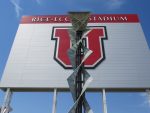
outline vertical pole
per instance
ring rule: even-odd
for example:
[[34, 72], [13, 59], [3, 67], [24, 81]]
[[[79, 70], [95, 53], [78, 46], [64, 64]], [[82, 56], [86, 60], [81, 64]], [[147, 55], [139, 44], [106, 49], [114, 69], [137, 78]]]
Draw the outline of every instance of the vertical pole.
[[[89, 12], [70, 12], [70, 17], [72, 22], [73, 30], [77, 33], [74, 35], [76, 35], [75, 37], [76, 43], [82, 38], [82, 34], [87, 30], [86, 27], [88, 22], [89, 16]], [[85, 77], [84, 70], [84, 62], [80, 67], [80, 69], [79, 69], [75, 79], [75, 94], [76, 100], [78, 99], [82, 91], [82, 89], [84, 85], [84, 75]], [[84, 49], [83, 45], [84, 46], [82, 42], [79, 43], [81, 44], [79, 44], [77, 49], [76, 50], [76, 56], [75, 60], [76, 68], [81, 64], [84, 53], [83, 51]], [[82, 113], [82, 107], [84, 107], [83, 104], [83, 99], [85, 98], [85, 94], [82, 94], [82, 96], [77, 103], [77, 106], [73, 107], [77, 109], [75, 109], [75, 113]], [[74, 108], [71, 112], [74, 112]]]
[[57, 101], [57, 89], [54, 89], [53, 102], [52, 113], [56, 113]]
[[103, 103], [103, 113], [107, 113], [107, 107], [106, 98], [106, 94], [105, 89], [102, 89], [102, 93]]
[[12, 111], [12, 108], [10, 106], [12, 96], [12, 92], [11, 92], [10, 88], [8, 88], [5, 95], [4, 100], [4, 102], [1, 109], [1, 113], [8, 113]]
[[[83, 80], [83, 75], [82, 77], [83, 73], [82, 75], [83, 68], [82, 70], [83, 66], [82, 65], [78, 72], [76, 78], [76, 98], [77, 100], [80, 95], [82, 90]], [[82, 43], [80, 43], [78, 48], [76, 52], [76, 67], [77, 67], [81, 64], [82, 58], [82, 52], [81, 54], [82, 48]], [[78, 104], [76, 109], [76, 113], [82, 113], [83, 98], [82, 96]], [[77, 31], [76, 34], [76, 42], [77, 42], [81, 39], [82, 33], [82, 31]]]
[[[147, 96], [148, 96], [148, 102], [150, 102], [150, 89], [147, 89], [146, 92], [147, 92]], [[150, 103], [149, 104], [150, 104]]]

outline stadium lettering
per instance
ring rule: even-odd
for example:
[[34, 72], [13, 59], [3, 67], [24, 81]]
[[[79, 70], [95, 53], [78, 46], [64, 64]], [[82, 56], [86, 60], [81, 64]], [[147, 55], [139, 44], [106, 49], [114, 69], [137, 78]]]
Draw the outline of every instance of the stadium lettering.
[[[128, 20], [127, 16], [93, 16], [89, 18], [89, 22], [124, 22], [122, 21], [126, 22], [128, 21]], [[32, 18], [32, 22], [69, 22], [70, 21], [68, 17], [66, 16], [61, 17], [63, 16], [54, 16], [52, 17], [34, 17]]]

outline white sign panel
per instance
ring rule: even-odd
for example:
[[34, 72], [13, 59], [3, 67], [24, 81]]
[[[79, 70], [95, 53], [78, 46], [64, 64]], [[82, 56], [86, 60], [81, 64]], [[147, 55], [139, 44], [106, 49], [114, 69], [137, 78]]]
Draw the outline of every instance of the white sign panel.
[[[90, 15], [88, 26], [91, 30], [87, 35], [85, 39], [85, 45], [94, 52], [91, 55], [85, 62], [85, 67], [86, 69], [94, 79], [89, 88], [92, 90], [105, 88], [112, 89], [143, 89], [150, 88], [150, 51], [140, 24], [137, 15], [131, 15], [133, 14], [126, 15], [122, 14], [108, 15]], [[57, 15], [49, 16], [24, 16], [21, 21], [6, 65], [0, 84], [0, 88], [5, 88], [9, 87], [15, 89], [49, 89], [58, 88], [63, 90], [68, 88], [67, 79], [73, 71], [67, 54], [68, 49], [71, 47], [71, 42], [69, 38], [68, 30], [72, 27], [68, 16], [62, 15], [61, 16]]]

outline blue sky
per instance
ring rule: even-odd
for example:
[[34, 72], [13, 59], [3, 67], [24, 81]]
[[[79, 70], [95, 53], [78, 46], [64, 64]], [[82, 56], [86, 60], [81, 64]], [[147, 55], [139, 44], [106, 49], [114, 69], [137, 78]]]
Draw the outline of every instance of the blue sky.
[[[150, 32], [149, 28], [150, 24], [149, 19], [150, 21], [150, 13], [149, 15], [150, 7], [150, 0], [0, 0], [0, 15], [1, 13], [0, 20], [0, 76], [1, 78], [7, 59], [8, 55], [14, 39], [19, 23], [22, 15], [40, 15], [63, 14], [67, 14], [68, 11], [89, 11], [95, 14], [127, 14], [131, 13], [138, 14], [140, 19], [141, 24], [146, 37], [147, 42], [150, 48]], [[150, 103], [147, 98], [145, 93], [107, 93], [108, 113], [150, 113]], [[12, 102], [13, 112], [11, 113], [50, 113], [52, 108], [52, 92], [46, 92], [44, 93], [14, 93]], [[70, 93], [58, 93], [58, 106], [57, 113], [66, 113], [72, 104], [72, 99]], [[94, 113], [102, 113], [102, 97], [101, 93], [88, 93], [87, 96], [88, 100], [91, 105], [93, 109]], [[0, 91], [0, 106], [3, 100], [4, 92]]]

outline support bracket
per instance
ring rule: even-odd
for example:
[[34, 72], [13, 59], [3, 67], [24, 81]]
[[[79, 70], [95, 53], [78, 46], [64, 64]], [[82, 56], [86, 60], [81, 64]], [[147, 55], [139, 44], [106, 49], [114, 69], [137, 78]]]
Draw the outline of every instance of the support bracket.
[[12, 97], [12, 93], [10, 89], [11, 88], [8, 88], [5, 95], [4, 100], [4, 102], [1, 108], [0, 113], [8, 113], [12, 111], [12, 107], [11, 109], [10, 105]]

